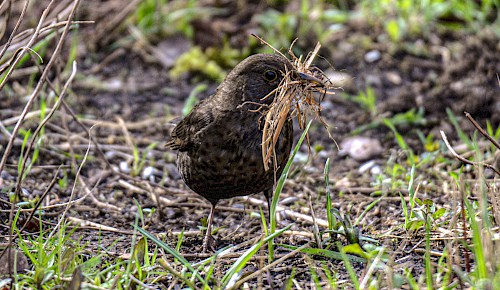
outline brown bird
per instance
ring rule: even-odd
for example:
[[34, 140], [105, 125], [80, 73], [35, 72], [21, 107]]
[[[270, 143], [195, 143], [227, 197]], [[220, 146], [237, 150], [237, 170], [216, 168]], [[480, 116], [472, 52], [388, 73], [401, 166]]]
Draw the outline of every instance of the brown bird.
[[[191, 112], [173, 129], [166, 147], [179, 151], [177, 157], [177, 167], [184, 181], [193, 191], [207, 199], [212, 204], [208, 222], [207, 230], [203, 245], [203, 251], [214, 250], [214, 244], [211, 232], [215, 207], [219, 200], [263, 192], [270, 206], [275, 177], [274, 166], [266, 171], [263, 164], [261, 143], [264, 118], [261, 119], [262, 111], [257, 111], [262, 105], [270, 105], [275, 95], [267, 96], [278, 87], [286, 72], [292, 70], [292, 65], [287, 59], [277, 55], [267, 54], [257, 54], [247, 58], [237, 65], [227, 76], [217, 89], [215, 93], [195, 106]], [[292, 119], [288, 117], [275, 146], [277, 171], [275, 176], [279, 177], [289, 157], [293, 140], [293, 130]]]

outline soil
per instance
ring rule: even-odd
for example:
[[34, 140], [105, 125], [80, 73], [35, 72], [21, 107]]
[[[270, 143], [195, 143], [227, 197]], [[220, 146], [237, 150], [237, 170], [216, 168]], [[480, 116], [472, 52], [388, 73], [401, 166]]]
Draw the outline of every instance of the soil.
[[[199, 261], [208, 255], [200, 254], [203, 235], [199, 228], [209, 212], [209, 203], [188, 189], [181, 180], [175, 166], [175, 153], [164, 149], [174, 119], [180, 116], [188, 95], [199, 83], [208, 84], [208, 89], [197, 96], [202, 99], [214, 92], [217, 83], [197, 74], [186, 75], [178, 80], [171, 79], [168, 68], [148, 58], [133, 45], [128, 45], [120, 55], [99, 66], [112, 52], [89, 48], [87, 53], [78, 57], [79, 76], [72, 85], [72, 93], [65, 98], [68, 105], [86, 127], [99, 144], [106, 161], [95, 148], [91, 149], [72, 197], [77, 167], [71, 164], [80, 164], [88, 146], [88, 133], [62, 109], [46, 129], [46, 138], [38, 160], [23, 183], [22, 200], [36, 200], [47, 188], [61, 163], [65, 165], [57, 173], [60, 178], [67, 178], [67, 185], [58, 182], [45, 198], [43, 205], [54, 205], [84, 197], [71, 206], [66, 216], [113, 228], [99, 231], [91, 224], [75, 223], [80, 225], [73, 238], [87, 244], [86, 249], [92, 255], [105, 252], [112, 256], [122, 256], [129, 253], [133, 237], [131, 224], [137, 223], [153, 234], [161, 234], [168, 245], [174, 247], [182, 230], [185, 236], [179, 251], [190, 261]], [[425, 121], [419, 124], [403, 123], [396, 127], [417, 156], [429, 154], [418, 136], [432, 134], [439, 142], [442, 129], [454, 145], [460, 144], [456, 129], [450, 122], [448, 109], [458, 118], [460, 128], [470, 135], [475, 130], [462, 114], [466, 110], [484, 127], [488, 121], [494, 129], [500, 126], [500, 88], [497, 77], [500, 67], [498, 59], [499, 36], [487, 28], [476, 33], [434, 31], [428, 35], [395, 44], [381, 37], [379, 32], [359, 23], [349, 23], [344, 31], [334, 35], [324, 42], [317, 64], [324, 72], [341, 72], [346, 81], [343, 90], [325, 98], [323, 115], [335, 140], [339, 144], [361, 126], [411, 110], [422, 110]], [[404, 223], [399, 193], [407, 194], [407, 190], [395, 184], [384, 184], [372, 170], [360, 172], [360, 167], [370, 162], [383, 170], [397, 163], [407, 167], [405, 154], [397, 144], [391, 130], [383, 124], [363, 131], [359, 135], [380, 141], [382, 148], [381, 153], [361, 162], [342, 154], [319, 122], [315, 122], [310, 132], [311, 148], [322, 148], [306, 159], [308, 148], [303, 146], [281, 196], [281, 206], [294, 212], [326, 220], [326, 200], [323, 170], [326, 159], [331, 159], [330, 176], [334, 208], [356, 220], [371, 203], [383, 197], [358, 223], [363, 235], [377, 239], [379, 243], [387, 248], [399, 273], [406, 267], [416, 275], [422, 274], [424, 266], [423, 253], [415, 250], [423, 240], [424, 235], [409, 236], [398, 226]], [[217, 248], [240, 244], [259, 238], [262, 232], [259, 207], [254, 199], [264, 201], [263, 194], [220, 201], [215, 217]], [[282, 287], [290, 275], [292, 267], [296, 267], [295, 279], [306, 285], [311, 281], [309, 266], [326, 267], [338, 273], [338, 280], [349, 279], [342, 261], [298, 255], [274, 267], [260, 278], [250, 281], [252, 285]], [[421, 185], [419, 199], [430, 199], [439, 207], [451, 207], [450, 200], [457, 200], [451, 193], [442, 190], [442, 185], [450, 183], [445, 172], [461, 167], [459, 162], [442, 166], [442, 174], [421, 171], [415, 182]], [[282, 235], [276, 243], [298, 246], [308, 243], [315, 244], [313, 223], [279, 212], [279, 228], [294, 223], [290, 230], [303, 233]], [[16, 143], [0, 180], [0, 187], [7, 189], [15, 185], [21, 146]], [[2, 92], [0, 96], [0, 120], [20, 115], [25, 101]], [[372, 114], [347, 97], [365, 91], [367, 87], [372, 87], [377, 97], [376, 114]], [[42, 213], [43, 229], [50, 229], [66, 207], [57, 206]], [[245, 269], [244, 277], [262, 267], [267, 250], [261, 250]], [[134, 174], [133, 149], [135, 145], [147, 162]], [[214, 276], [219, 277], [233, 260], [222, 258]], [[25, 232], [38, 233], [38, 222], [32, 222]], [[381, 56], [372, 62], [366, 61], [367, 53], [375, 52]], [[70, 143], [79, 159], [73, 160], [67, 154]], [[0, 133], [0, 148], [5, 148], [8, 138]], [[431, 246], [442, 249], [444, 240], [435, 240]], [[24, 127], [36, 128], [37, 120], [29, 120]], [[282, 247], [278, 247], [278, 258], [290, 251]], [[354, 264], [358, 272], [366, 271], [362, 264]], [[8, 220], [8, 214], [4, 210], [0, 214], [1, 220]], [[161, 283], [168, 286], [172, 281], [167, 276]], [[0, 197], [8, 201], [6, 191], [2, 190]], [[203, 40], [195, 39], [195, 44], [206, 45]], [[138, 219], [139, 206], [144, 215]], [[302, 132], [295, 126], [297, 138]], [[19, 225], [28, 215], [22, 214]], [[66, 134], [73, 135], [69, 144]], [[106, 162], [116, 171], [109, 171]], [[156, 147], [146, 149], [153, 142]], [[1, 202], [2, 209], [10, 209]], [[145, 168], [153, 173], [144, 174]], [[1, 228], [2, 237], [7, 229]]]

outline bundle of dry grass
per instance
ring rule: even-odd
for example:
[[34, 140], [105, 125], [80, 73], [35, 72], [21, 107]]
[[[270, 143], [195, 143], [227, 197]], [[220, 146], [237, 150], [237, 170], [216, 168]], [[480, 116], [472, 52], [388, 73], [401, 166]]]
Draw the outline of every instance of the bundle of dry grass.
[[[294, 71], [287, 71], [282, 81], [277, 89], [269, 94], [271, 95], [275, 94], [275, 98], [267, 110], [264, 114], [265, 118], [262, 140], [262, 156], [265, 169], [269, 170], [271, 162], [276, 157], [274, 149], [281, 131], [286, 120], [289, 116], [297, 118], [299, 126], [302, 130], [306, 127], [308, 115], [312, 115], [318, 119], [328, 131], [328, 126], [321, 115], [322, 108], [321, 103], [324, 98], [327, 94], [334, 94], [332, 90], [334, 86], [325, 74], [319, 69], [313, 66], [312, 63], [318, 52], [321, 46], [319, 42], [313, 51], [308, 54], [304, 60], [300, 57], [295, 56], [292, 50], [294, 43], [293, 41], [288, 51]], [[252, 35], [284, 57], [288, 58], [257, 35]], [[306, 141], [309, 143], [308, 135]]]

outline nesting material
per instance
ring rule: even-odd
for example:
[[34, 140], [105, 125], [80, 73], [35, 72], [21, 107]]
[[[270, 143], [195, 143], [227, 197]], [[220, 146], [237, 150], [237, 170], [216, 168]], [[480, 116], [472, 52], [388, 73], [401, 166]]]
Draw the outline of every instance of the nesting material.
[[[274, 149], [286, 120], [290, 117], [297, 118], [300, 129], [304, 130], [307, 123], [307, 118], [311, 115], [319, 120], [328, 131], [328, 126], [321, 116], [322, 107], [321, 102], [327, 94], [335, 94], [330, 90], [335, 88], [331, 82], [321, 70], [311, 65], [321, 46], [318, 42], [315, 49], [311, 52], [303, 59], [302, 54], [299, 58], [293, 53], [292, 48], [294, 43], [292, 43], [288, 52], [294, 71], [285, 71], [285, 76], [277, 89], [270, 93], [267, 97], [275, 95], [274, 100], [264, 113], [263, 118], [265, 120], [262, 139], [262, 156], [265, 169], [269, 171], [271, 164], [277, 164], [276, 157]], [[283, 57], [288, 58], [257, 35], [253, 35]], [[306, 136], [307, 143], [310, 144], [308, 136]]]

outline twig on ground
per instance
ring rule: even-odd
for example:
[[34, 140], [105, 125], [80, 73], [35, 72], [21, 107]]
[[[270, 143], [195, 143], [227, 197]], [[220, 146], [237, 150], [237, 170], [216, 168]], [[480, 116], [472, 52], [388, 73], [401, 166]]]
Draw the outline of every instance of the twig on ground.
[[29, 223], [47, 195], [50, 192], [57, 181], [61, 166], [57, 169], [57, 170], [52, 180], [43, 193], [39, 198], [38, 202], [35, 205], [31, 211], [30, 215], [23, 225], [19, 231], [18, 235], [16, 237], [20, 235], [24, 230]]
[[500, 150], [500, 144], [482, 128], [468, 112], [464, 112], [465, 115], [468, 120], [475, 126], [477, 130], [491, 142], [496, 148]]
[[316, 217], [312, 203], [312, 199], [310, 193], [308, 197], [309, 206], [313, 223], [313, 232], [315, 240], [319, 249], [322, 249], [322, 241], [320, 231], [318, 226]]
[[168, 123], [165, 118], [166, 117], [158, 117], [156, 118], [142, 119], [142, 120], [134, 122], [124, 122], [124, 124], [118, 124], [115, 122], [106, 121], [91, 119], [83, 119], [81, 120], [82, 124], [93, 125], [97, 123], [99, 123], [99, 125], [104, 127], [108, 127], [112, 129], [120, 129], [122, 125], [123, 126], [124, 126], [129, 130], [139, 130], [159, 123], [160, 122]]
[[[96, 198], [92, 191], [88, 187], [82, 177], [78, 174], [78, 181], [82, 184], [83, 188], [86, 193], [85, 196], [90, 196], [91, 199], [94, 204], [100, 208], [117, 212], [121, 212], [122, 208], [116, 206], [108, 203], [105, 203]], [[98, 184], [97, 182], [95, 186], [94, 184], [94, 189]], [[82, 160], [82, 164], [83, 166], [83, 162]], [[76, 185], [76, 181], [75, 179], [75, 183]]]
[[[307, 222], [311, 224], [315, 223], [314, 222], [311, 216], [295, 212], [291, 210], [285, 209], [285, 208], [278, 205], [276, 209], [277, 213], [279, 211], [294, 219], [298, 220], [302, 220]], [[242, 199], [254, 205], [263, 207], [267, 205], [267, 203], [266, 202], [255, 198], [249, 197], [242, 197]], [[327, 228], [329, 223], [325, 220], [321, 219], [316, 219], [317, 225]]]
[[442, 138], [445, 143], [445, 144], [450, 151], [453, 155], [456, 158], [464, 163], [475, 166], [483, 166], [492, 170], [497, 174], [500, 176], [500, 171], [496, 168], [493, 166], [483, 162], [477, 162], [471, 161], [463, 157], [455, 152], [449, 143], [445, 134], [443, 131], [440, 131]]
[[159, 258], [161, 259], [158, 259], [159, 264], [166, 270], [172, 274], [173, 276], [179, 280], [183, 281], [184, 283], [192, 289], [196, 289], [195, 285], [188, 279], [182, 274], [173, 268], [164, 258]]
[[133, 235], [133, 231], [130, 231], [122, 230], [109, 226], [108, 226], [90, 221], [74, 217], [67, 217], [70, 222], [75, 224], [79, 226], [79, 228], [83, 228], [96, 229], [102, 231], [114, 232], [119, 233], [131, 235]]
[[59, 218], [57, 223], [50, 233], [46, 241], [47, 244], [48, 242], [52, 236], [56, 233], [65, 218], [66, 215], [69, 210], [71, 203], [74, 199], [75, 198], [76, 186], [78, 179], [80, 176], [81, 171], [87, 160], [89, 153], [90, 149], [90, 145], [89, 148], [86, 152], [79, 167], [77, 172], [76, 173], [76, 177], [74, 182], [73, 185], [69, 199], [69, 201], [63, 212]]
[[24, 157], [23, 157], [21, 170], [18, 176], [16, 188], [15, 192], [15, 196], [19, 196], [21, 189], [24, 176], [24, 172], [25, 172], [30, 154], [37, 137], [39, 133], [44, 127], [47, 122], [51, 119], [55, 112], [59, 107], [63, 100], [67, 90], [76, 74], [77, 70], [77, 66], [76, 62], [73, 62], [73, 69], [71, 74], [63, 87], [62, 91], [59, 95], [59, 99], [49, 112], [45, 118], [41, 121], [37, 128], [33, 133], [31, 141], [27, 147], [24, 153]]
[[0, 53], [0, 59], [2, 59], [5, 53], [10, 46], [13, 39], [17, 33], [17, 31], [20, 25], [23, 20], [29, 4], [29, 0], [27, 0], [24, 5], [22, 9], [21, 13], [16, 24], [7, 41], [3, 46], [2, 50]]
[[[68, 17], [68, 21], [52, 55], [47, 64], [39, 80], [22, 112], [19, 120], [16, 124], [12, 132], [12, 137], [9, 141], [5, 149], [4, 154], [0, 162], [0, 172], [2, 171], [13, 147], [14, 138], [17, 134], [26, 115], [30, 110], [32, 106], [39, 94], [55, 61], [58, 57], [63, 44], [69, 29], [70, 24], [76, 12], [76, 8], [77, 8], [81, 0], [75, 0], [70, 14]], [[51, 0], [42, 14], [38, 25], [33, 36], [24, 50], [26, 50], [32, 46], [39, 33], [42, 25], [47, 15], [54, 0]], [[0, 85], [0, 90], [2, 89], [12, 72], [23, 56], [22, 52], [16, 59], [5, 76], [3, 81]]]

